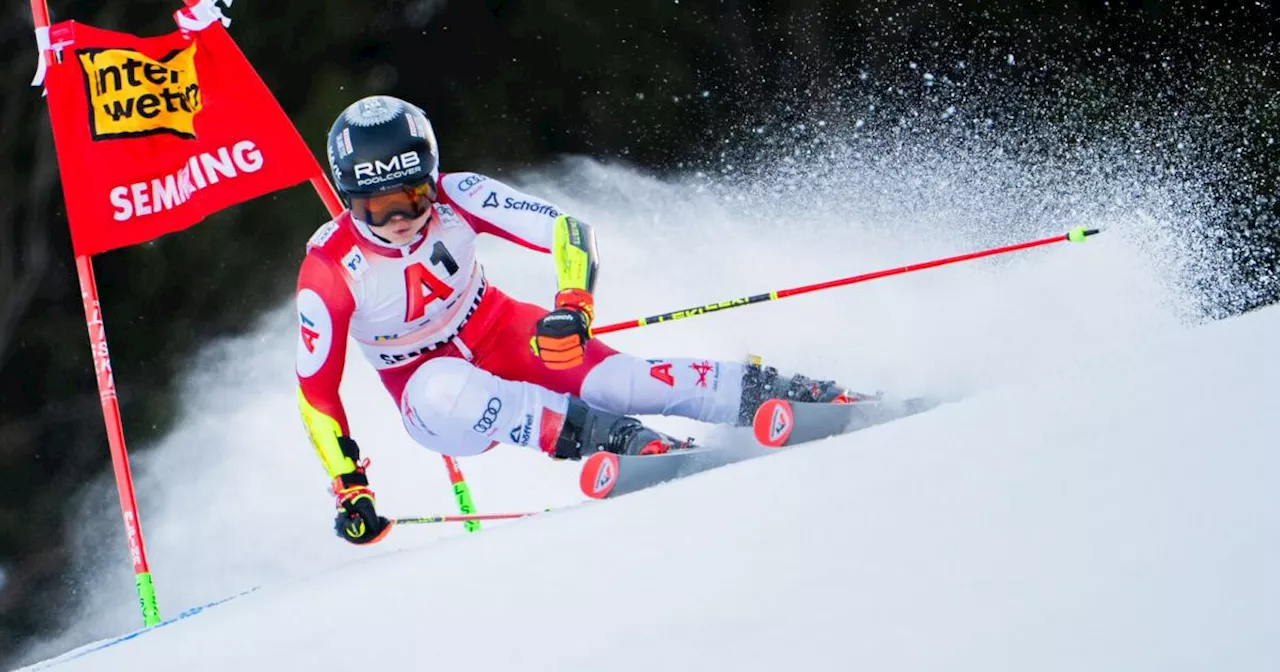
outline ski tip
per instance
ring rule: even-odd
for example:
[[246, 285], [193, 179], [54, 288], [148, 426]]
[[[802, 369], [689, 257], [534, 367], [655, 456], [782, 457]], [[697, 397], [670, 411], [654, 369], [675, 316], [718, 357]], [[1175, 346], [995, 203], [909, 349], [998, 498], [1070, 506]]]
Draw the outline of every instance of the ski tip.
[[610, 494], [617, 482], [619, 473], [618, 458], [616, 454], [604, 451], [600, 451], [589, 456], [584, 462], [580, 474], [580, 488], [585, 495], [594, 499], [604, 499]]
[[753, 431], [756, 439], [763, 446], [775, 448], [784, 446], [791, 433], [794, 425], [794, 415], [789, 402], [781, 399], [769, 399], [756, 410], [753, 422]]

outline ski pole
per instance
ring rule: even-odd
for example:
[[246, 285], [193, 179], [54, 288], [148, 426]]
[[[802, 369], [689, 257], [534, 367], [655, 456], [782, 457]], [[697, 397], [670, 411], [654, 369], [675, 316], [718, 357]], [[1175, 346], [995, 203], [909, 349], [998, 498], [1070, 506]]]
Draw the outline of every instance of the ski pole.
[[465, 525], [466, 532], [476, 532], [481, 530], [479, 519], [466, 517], [476, 512], [470, 489], [468, 484], [464, 478], [456, 459], [447, 455], [443, 455], [444, 460], [451, 484], [460, 512], [465, 515], [459, 517]]
[[602, 326], [591, 330], [593, 336], [701, 315], [707, 313], [785, 298], [826, 289], [859, 283], [890, 276], [899, 275], [926, 269], [1062, 242], [1083, 242], [1086, 237], [1097, 234], [1100, 230], [1077, 227], [1061, 235], [949, 257], [803, 286], [729, 300]]
[[395, 524], [426, 524], [475, 521], [486, 520], [514, 519], [536, 515], [543, 512], [525, 512], [520, 513], [476, 514], [454, 515], [443, 515], [394, 518], [390, 520]]

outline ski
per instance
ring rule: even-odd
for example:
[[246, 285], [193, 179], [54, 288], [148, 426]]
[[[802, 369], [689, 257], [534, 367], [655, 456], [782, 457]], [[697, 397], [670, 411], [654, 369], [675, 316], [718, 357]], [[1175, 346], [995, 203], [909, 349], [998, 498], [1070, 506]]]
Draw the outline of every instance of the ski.
[[753, 434], [761, 445], [772, 448], [781, 448], [852, 432], [926, 411], [942, 404], [941, 400], [920, 397], [898, 400], [880, 398], [850, 403], [799, 402], [782, 399], [769, 399], [756, 410], [753, 423]]
[[[852, 403], [799, 402], [776, 399], [766, 401], [755, 414], [753, 428], [756, 440], [767, 448], [784, 448], [840, 434], [848, 433], [932, 409], [943, 401], [926, 398], [915, 398], [894, 401], [878, 397]], [[697, 446], [653, 455], [620, 455], [604, 451], [595, 453], [584, 459], [580, 472], [579, 485], [584, 495], [593, 499], [606, 499], [630, 493], [748, 458], [737, 451], [727, 450], [722, 446]]]
[[582, 493], [593, 499], [604, 499], [641, 490], [658, 484], [724, 465], [732, 461], [723, 450], [713, 447], [695, 447], [673, 450], [667, 453], [650, 455], [620, 455], [604, 451], [596, 452], [585, 459], [582, 466], [579, 483]]

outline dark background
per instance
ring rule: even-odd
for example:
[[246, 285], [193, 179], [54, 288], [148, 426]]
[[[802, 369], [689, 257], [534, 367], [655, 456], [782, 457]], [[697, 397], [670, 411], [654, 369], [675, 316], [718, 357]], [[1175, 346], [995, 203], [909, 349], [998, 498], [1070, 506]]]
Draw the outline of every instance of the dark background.
[[[1252, 291], [1214, 298], [1205, 305], [1208, 319], [1244, 311], [1277, 300], [1277, 125], [1276, 2], [1069, 0], [850, 1], [846, 0], [547, 0], [543, 2], [460, 0], [276, 0], [234, 5], [232, 33], [321, 160], [327, 126], [344, 106], [362, 95], [391, 92], [424, 106], [441, 140], [443, 170], [480, 170], [497, 176], [575, 153], [620, 160], [664, 174], [767, 165], [779, 139], [751, 132], [765, 119], [782, 128], [821, 109], [826, 118], [848, 118], [856, 106], [869, 134], [908, 127], [1049, 160], [1066, 160], [1083, 145], [1149, 153], [1161, 170], [1204, 176], [1198, 186], [1212, 203], [1218, 241], [1236, 259], [1229, 272]], [[4, 16], [4, 95], [0, 110], [1, 172], [7, 195], [0, 203], [0, 564], [8, 578], [0, 592], [0, 665], [25, 637], [59, 628], [74, 599], [68, 568], [68, 513], [79, 488], [110, 466], [46, 109], [37, 89], [28, 87], [37, 58], [26, 3], [9, 3]], [[290, 295], [304, 240], [328, 216], [309, 188], [303, 185], [224, 212], [185, 232], [94, 259], [126, 432], [136, 452], [166, 432], [175, 416], [176, 373], [203, 342], [245, 330], [259, 312]], [[52, 16], [142, 35], [170, 32], [177, 0], [52, 1]], [[944, 120], [932, 111], [954, 107]]]

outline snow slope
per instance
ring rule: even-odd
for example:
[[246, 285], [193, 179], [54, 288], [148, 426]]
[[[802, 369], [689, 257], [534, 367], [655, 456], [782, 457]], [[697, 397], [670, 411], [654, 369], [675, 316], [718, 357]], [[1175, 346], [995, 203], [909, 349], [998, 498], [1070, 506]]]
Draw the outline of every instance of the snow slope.
[[[333, 538], [327, 485], [294, 416], [292, 318], [287, 308], [268, 316], [255, 334], [211, 348], [194, 364], [187, 389], [188, 419], [162, 445], [134, 460], [143, 523], [163, 615], [240, 595], [190, 618], [52, 665], [52, 669], [346, 669], [357, 660], [368, 669], [778, 669], [1273, 669], [1280, 665], [1280, 517], [1274, 505], [1279, 427], [1269, 396], [1280, 370], [1270, 352], [1280, 333], [1277, 309], [1191, 329], [1160, 214], [1133, 205], [1064, 224], [1055, 212], [994, 229], [951, 226], [976, 210], [1017, 209], [1023, 196], [952, 185], [954, 199], [922, 221], [915, 210], [865, 217], [818, 199], [812, 210], [655, 182], [625, 170], [586, 164], [524, 184], [600, 226], [605, 267], [598, 299], [602, 322], [617, 320], [1047, 235], [1079, 222], [1109, 230], [1083, 246], [1061, 246], [617, 334], [609, 342], [640, 354], [738, 358], [751, 350], [787, 370], [832, 375], [857, 387], [968, 394], [967, 400], [891, 425], [727, 467], [612, 502], [581, 504], [574, 465], [507, 448], [462, 463], [482, 511], [557, 509], [468, 536], [452, 525], [404, 527], [373, 549], [352, 548]], [[454, 506], [439, 459], [409, 441], [372, 372], [353, 359], [343, 390], [384, 511], [392, 516], [450, 512]], [[26, 652], [29, 662], [130, 631], [139, 620], [112, 492], [106, 483], [85, 499], [77, 572], [85, 599], [69, 631]], [[492, 279], [517, 297], [546, 302], [552, 281], [545, 258], [488, 240], [480, 252]], [[659, 428], [708, 436], [720, 431], [679, 419], [657, 418]], [[947, 196], [946, 185], [925, 185], [934, 200]]]
[[736, 669], [1171, 670], [1267, 670], [1280, 666], [1280, 510], [1276, 505], [1280, 425], [1272, 397], [1280, 368], [1272, 349], [1280, 339], [1280, 310], [1275, 308], [1125, 350], [1084, 358], [1073, 372], [992, 392], [890, 425], [737, 464], [625, 498], [553, 512], [474, 535], [378, 555], [277, 583], [193, 618], [68, 663], [56, 669], [346, 669], [357, 656], [365, 669], [566, 670]]

